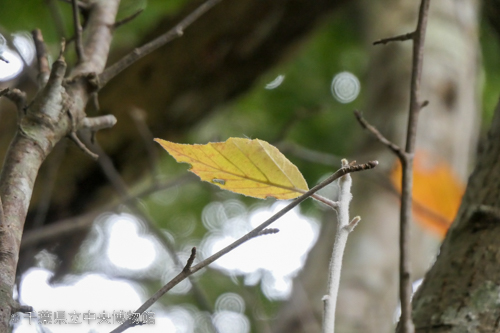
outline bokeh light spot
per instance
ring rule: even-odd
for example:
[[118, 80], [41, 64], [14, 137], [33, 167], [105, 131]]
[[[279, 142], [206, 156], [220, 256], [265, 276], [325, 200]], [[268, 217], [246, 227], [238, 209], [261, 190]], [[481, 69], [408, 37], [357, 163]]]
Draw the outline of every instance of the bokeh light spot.
[[218, 297], [216, 301], [215, 306], [216, 311], [230, 311], [239, 313], [243, 313], [245, 310], [245, 303], [243, 299], [240, 295], [233, 293], [224, 293]]
[[29, 65], [33, 61], [35, 54], [35, 47], [33, 39], [30, 33], [25, 31], [17, 32], [11, 35], [13, 38], [12, 42], [16, 49], [23, 59], [25, 63]]
[[134, 270], [144, 269], [150, 266], [154, 261], [156, 257], [156, 250], [154, 244], [149, 239], [142, 237], [138, 234], [138, 225], [134, 218], [125, 214], [120, 215], [113, 215], [109, 218], [110, 228], [111, 229], [107, 252], [109, 258], [113, 264], [119, 267]]
[[331, 91], [334, 98], [341, 103], [349, 103], [355, 100], [359, 94], [360, 90], [360, 82], [356, 76], [349, 72], [341, 72], [334, 77], [332, 81], [331, 87]]
[[250, 325], [247, 317], [242, 314], [230, 311], [220, 311], [215, 314], [214, 319], [214, 324], [219, 332], [220, 333], [248, 333], [250, 330]]
[[283, 75], [278, 75], [275, 79], [267, 84], [266, 83], [265, 89], [270, 90], [274, 89], [280, 86], [283, 82], [285, 78], [285, 76]]
[[[319, 232], [319, 226], [317, 222], [301, 214], [299, 209], [293, 209], [283, 218], [273, 223], [272, 227], [281, 230], [277, 234], [259, 237], [251, 240], [216, 261], [212, 265], [231, 274], [245, 275], [245, 284], [254, 285], [259, 281], [263, 282], [262, 290], [269, 299], [284, 299], [289, 295], [293, 278], [302, 267], [308, 252], [316, 240]], [[226, 203], [209, 204], [204, 212], [214, 211], [214, 216], [226, 217], [219, 220], [219, 224], [209, 223], [210, 227], [200, 246], [201, 251], [205, 257], [217, 252], [237, 239], [267, 219], [287, 204], [279, 201], [270, 207], [260, 208], [238, 217], [228, 218]]]
[[22, 59], [18, 55], [18, 54], [14, 52], [7, 48], [1, 53], [2, 57], [8, 61], [8, 63], [0, 60], [0, 81], [6, 81], [11, 79], [17, 76], [22, 70], [24, 66]]

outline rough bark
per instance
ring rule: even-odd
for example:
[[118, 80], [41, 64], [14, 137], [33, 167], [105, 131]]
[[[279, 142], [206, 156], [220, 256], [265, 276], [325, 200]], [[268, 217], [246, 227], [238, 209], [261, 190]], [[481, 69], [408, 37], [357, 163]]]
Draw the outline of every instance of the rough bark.
[[[417, 138], [417, 149], [424, 149], [432, 155], [444, 159], [453, 166], [455, 172], [465, 181], [471, 157], [474, 151], [478, 113], [476, 79], [478, 66], [477, 1], [462, 1], [459, 7], [454, 1], [432, 1], [425, 50], [421, 97], [431, 103], [421, 113]], [[397, 306], [398, 292], [397, 274], [398, 264], [398, 201], [393, 194], [377, 184], [388, 174], [394, 163], [394, 156], [366, 133], [360, 130], [359, 134], [367, 138], [360, 151], [381, 162], [381, 169], [385, 169], [385, 175], [379, 175], [379, 181], [373, 182], [353, 177], [353, 191], [352, 214], [361, 216], [362, 220], [349, 239], [347, 246], [341, 282], [337, 315], [337, 330], [341, 332], [391, 332], [394, 327], [394, 314]], [[371, 47], [372, 57], [367, 88], [369, 96], [364, 118], [375, 124], [383, 134], [402, 146], [407, 117], [411, 53], [410, 42]], [[321, 318], [322, 309], [320, 300], [326, 284], [326, 269], [334, 231], [331, 220], [324, 223], [322, 236], [311, 253], [305, 268], [294, 285], [291, 302], [280, 313], [276, 332], [319, 332], [314, 322]], [[418, 6], [414, 1], [403, 1], [362, 1], [366, 25], [367, 44], [378, 39], [407, 33], [415, 29]], [[421, 278], [436, 254], [439, 239], [423, 230], [416, 224], [412, 224], [412, 268], [414, 280]]]
[[20, 92], [13, 91], [9, 99], [18, 100], [19, 118], [15, 136], [10, 145], [5, 158], [0, 175], [0, 193], [3, 215], [0, 221], [0, 333], [9, 332], [9, 321], [12, 312], [16, 312], [17, 308], [12, 299], [22, 234], [39, 168], [56, 144], [63, 138], [82, 127], [85, 116], [84, 110], [91, 91], [87, 79], [89, 73], [99, 73], [103, 70], [108, 54], [111, 41], [111, 27], [114, 22], [119, 1], [96, 1], [89, 17], [90, 26], [85, 42], [85, 56], [69, 74], [66, 80], [66, 64], [62, 55], [54, 62], [48, 80], [31, 103], [26, 103]]
[[498, 264], [500, 257], [500, 245], [498, 241], [500, 234], [500, 104], [499, 104], [482, 150], [479, 154], [477, 164], [471, 177], [458, 214], [443, 243], [437, 261], [427, 274], [421, 287], [415, 296], [413, 304], [413, 315], [417, 332], [497, 332], [500, 328], [500, 306], [498, 299], [500, 288], [500, 270]]

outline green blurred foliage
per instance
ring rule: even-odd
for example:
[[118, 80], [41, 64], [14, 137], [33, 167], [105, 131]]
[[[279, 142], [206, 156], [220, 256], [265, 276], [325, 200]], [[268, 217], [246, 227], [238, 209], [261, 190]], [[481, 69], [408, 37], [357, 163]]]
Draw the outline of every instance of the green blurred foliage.
[[[253, 89], [246, 95], [234, 102], [222, 107], [208, 120], [192, 131], [186, 141], [192, 143], [205, 143], [209, 141], [224, 141], [230, 137], [241, 137], [258, 138], [274, 144], [284, 140], [294, 142], [311, 149], [348, 158], [356, 141], [352, 129], [359, 127], [353, 115], [353, 109], [363, 106], [363, 81], [368, 60], [359, 35], [347, 17], [339, 13], [322, 25], [307, 41], [302, 44], [299, 52], [292, 58], [273, 69], [254, 84]], [[356, 75], [361, 80], [361, 93], [353, 103], [341, 104], [333, 98], [330, 88], [333, 77], [338, 73], [348, 71]], [[324, 173], [335, 171], [330, 168], [289, 157], [299, 168], [311, 187]], [[266, 85], [279, 75], [284, 75], [284, 82], [275, 89], [265, 89]]]
[[486, 131], [489, 127], [495, 109], [498, 103], [500, 95], [500, 60], [498, 56], [500, 53], [499, 37], [485, 19], [482, 21], [481, 27], [480, 42], [482, 54], [482, 59], [483, 63], [481, 79], [482, 83], [478, 90], [482, 92], [482, 125], [482, 131]]
[[[2, 3], [0, 14], [0, 32], [6, 35], [19, 31], [31, 31], [37, 28], [41, 29], [46, 43], [52, 54], [56, 55], [59, 51], [60, 40], [62, 36], [55, 23], [55, 15], [60, 23], [66, 38], [73, 36], [72, 13], [71, 4], [60, 0], [29, 0], [23, 1], [7, 0]], [[143, 9], [143, 13], [125, 25], [121, 26], [115, 35], [112, 47], [129, 49], [138, 45], [143, 39], [145, 34], [151, 30], [159, 20], [166, 16], [174, 13], [189, 0], [122, 0], [117, 15], [117, 22], [124, 19]], [[54, 12], [49, 9], [49, 3], [53, 4]], [[85, 22], [82, 17], [82, 24]]]
[[[45, 2], [32, 0], [22, 1], [9, 0], [3, 2], [1, 7], [0, 16], [1, 27], [3, 31], [12, 33], [18, 31], [31, 31], [36, 28], [42, 29], [47, 40], [54, 40], [56, 36], [55, 26], [49, 10]], [[69, 5], [65, 5], [60, 7], [63, 11], [65, 8], [70, 9]], [[64, 15], [70, 15], [70, 12], [64, 12]]]
[[116, 34], [114, 36], [114, 45], [121, 48], [132, 48], [137, 46], [140, 42], [144, 42], [144, 35], [150, 31], [158, 22], [161, 19], [178, 11], [189, 0], [170, 0], [166, 1], [162, 0], [124, 0], [120, 2], [120, 7], [117, 16], [117, 22], [131, 16], [140, 10], [143, 10], [140, 15], [128, 23], [120, 27]]

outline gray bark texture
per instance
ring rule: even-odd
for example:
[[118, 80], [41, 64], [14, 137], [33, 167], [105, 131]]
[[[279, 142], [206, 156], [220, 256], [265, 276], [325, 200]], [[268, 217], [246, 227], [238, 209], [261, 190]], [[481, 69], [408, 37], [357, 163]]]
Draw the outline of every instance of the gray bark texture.
[[19, 309], [12, 299], [21, 242], [25, 221], [32, 196], [34, 185], [40, 166], [58, 142], [83, 126], [86, 115], [84, 110], [91, 92], [88, 80], [89, 73], [100, 73], [104, 68], [107, 58], [111, 41], [111, 30], [120, 0], [96, 2], [89, 16], [89, 28], [84, 40], [85, 52], [84, 57], [66, 77], [67, 66], [62, 54], [54, 63], [47, 81], [41, 84], [40, 90], [31, 103], [27, 103], [24, 95], [20, 91], [12, 90], [5, 95], [12, 100], [17, 101], [18, 113], [18, 122], [15, 135], [7, 152], [0, 175], [0, 201], [2, 205], [0, 221], [0, 333], [9, 333], [9, 322], [11, 314]]
[[436, 263], [426, 275], [422, 285], [414, 297], [413, 306], [413, 315], [417, 332], [441, 333], [498, 332], [500, 328], [500, 305], [498, 298], [500, 291], [500, 271], [498, 263], [500, 259], [500, 245], [498, 241], [500, 236], [500, 103], [496, 110], [490, 131], [479, 154], [476, 167], [470, 178], [459, 212], [442, 245]]
[[[431, 2], [430, 14], [425, 47], [421, 93], [421, 99], [429, 101], [429, 105], [421, 111], [417, 136], [417, 150], [424, 150], [438, 161], [443, 160], [450, 164], [458, 176], [465, 182], [476, 144], [479, 109], [477, 94], [478, 50], [478, 0], [459, 1], [441, 0]], [[353, 177], [353, 199], [350, 214], [361, 216], [362, 220], [350, 236], [347, 245], [337, 308], [336, 330], [343, 333], [382, 333], [394, 331], [398, 301], [398, 261], [399, 205], [397, 197], [387, 187], [387, 177], [394, 164], [395, 157], [369, 134], [359, 129], [359, 136], [367, 137], [359, 151], [361, 157], [353, 156], [355, 160], [378, 159], [380, 163], [376, 179], [366, 179], [361, 175]], [[366, 90], [369, 97], [364, 117], [397, 145], [403, 146], [408, 114], [411, 58], [411, 42], [399, 42], [373, 47], [370, 43], [379, 39], [403, 34], [415, 30], [418, 5], [415, 1], [400, 0], [362, 1], [360, 8], [365, 16], [367, 44], [370, 44], [371, 61]], [[308, 257], [305, 268], [295, 281], [291, 301], [285, 305], [278, 317], [276, 333], [318, 332], [322, 309], [321, 297], [325, 291], [328, 258], [334, 237], [334, 217], [325, 217], [320, 238]], [[434, 260], [440, 239], [414, 222], [412, 226], [411, 253], [413, 280], [421, 278]], [[435, 163], [430, 159], [430, 168]]]

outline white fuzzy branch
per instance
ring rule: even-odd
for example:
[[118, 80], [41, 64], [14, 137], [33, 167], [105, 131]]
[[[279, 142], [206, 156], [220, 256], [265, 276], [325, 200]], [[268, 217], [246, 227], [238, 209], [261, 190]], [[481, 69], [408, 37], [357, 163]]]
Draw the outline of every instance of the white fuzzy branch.
[[[338, 221], [334, 244], [330, 264], [327, 294], [323, 297], [324, 305], [323, 333], [334, 333], [335, 317], [336, 304], [337, 300], [340, 278], [343, 255], [348, 236], [360, 220], [359, 216], [355, 217], [352, 221], [349, 218], [349, 206], [352, 196], [350, 191], [352, 182], [352, 177], [348, 174], [338, 179], [339, 193], [337, 213]], [[349, 165], [346, 159], [342, 159], [342, 166], [344, 167]]]

